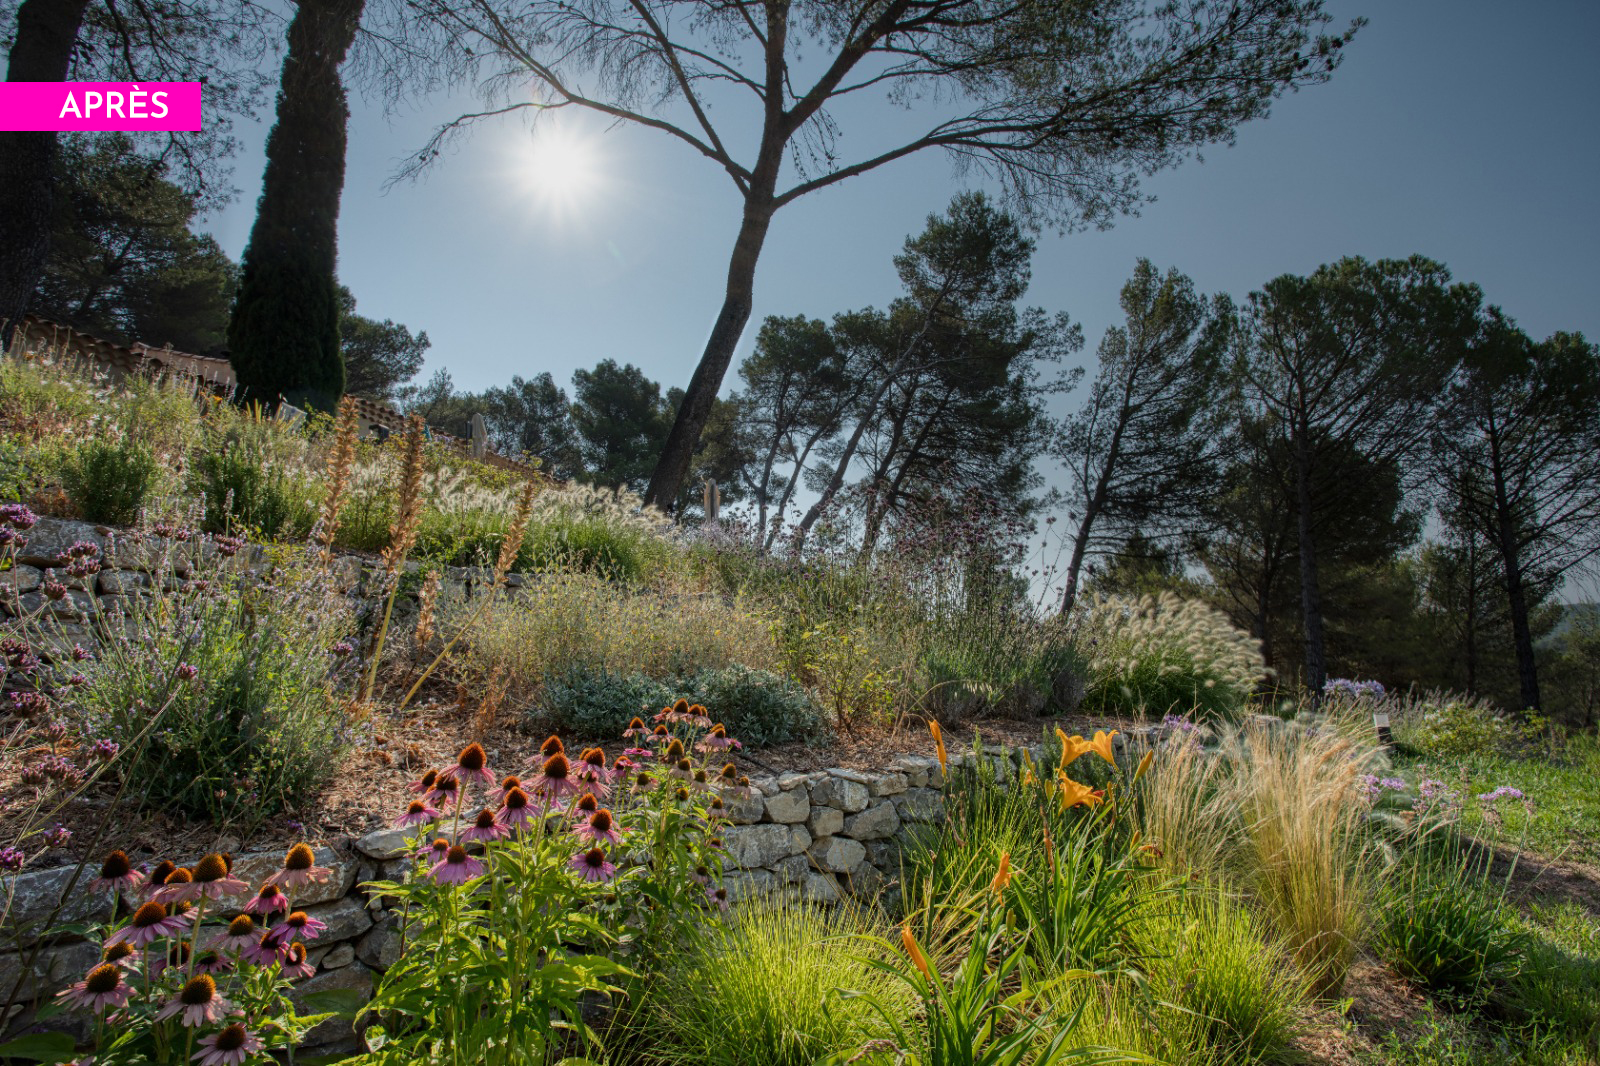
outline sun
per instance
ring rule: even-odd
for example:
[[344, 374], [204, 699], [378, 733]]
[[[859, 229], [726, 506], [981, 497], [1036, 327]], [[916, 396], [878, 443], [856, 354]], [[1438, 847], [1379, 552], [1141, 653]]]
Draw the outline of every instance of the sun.
[[533, 195], [554, 207], [571, 210], [596, 190], [602, 179], [597, 153], [589, 141], [561, 128], [546, 128], [535, 132], [529, 139], [527, 154], [523, 167], [523, 177]]

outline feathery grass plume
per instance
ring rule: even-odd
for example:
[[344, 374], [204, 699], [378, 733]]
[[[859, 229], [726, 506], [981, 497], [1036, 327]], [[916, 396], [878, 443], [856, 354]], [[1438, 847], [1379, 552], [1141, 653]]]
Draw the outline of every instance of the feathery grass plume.
[[504, 582], [506, 575], [515, 564], [520, 552], [538, 489], [535, 479], [530, 477], [525, 480], [511, 524], [506, 533], [494, 570], [494, 584], [498, 586]]
[[322, 545], [323, 562], [330, 560], [349, 486], [359, 430], [359, 420], [356, 401], [353, 397], [346, 396], [340, 401], [334, 443], [326, 467], [327, 491], [318, 521], [317, 541]]
[[413, 636], [413, 647], [418, 653], [425, 648], [435, 634], [436, 611], [440, 586], [440, 573], [436, 570], [429, 570], [418, 593], [419, 613]]
[[389, 589], [362, 696], [363, 701], [370, 701], [382, 657], [395, 599], [399, 591], [400, 573], [414, 545], [423, 508], [422, 480], [425, 472], [423, 448], [427, 425], [420, 415], [411, 415], [407, 421], [396, 517], [391, 527], [390, 544], [383, 550], [382, 557], [388, 579]]

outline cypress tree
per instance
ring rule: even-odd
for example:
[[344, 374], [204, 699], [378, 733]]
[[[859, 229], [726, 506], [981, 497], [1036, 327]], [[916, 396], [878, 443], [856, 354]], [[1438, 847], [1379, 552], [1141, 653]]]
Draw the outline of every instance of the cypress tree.
[[241, 280], [229, 329], [230, 355], [244, 399], [273, 403], [281, 396], [293, 404], [331, 410], [345, 391], [345, 375], [340, 351], [338, 286], [335, 278], [338, 215], [344, 177], [349, 109], [339, 69], [354, 39], [364, 0], [300, 0], [288, 33], [288, 47], [277, 102], [277, 119], [266, 144], [267, 160], [257, 215], [241, 264]]

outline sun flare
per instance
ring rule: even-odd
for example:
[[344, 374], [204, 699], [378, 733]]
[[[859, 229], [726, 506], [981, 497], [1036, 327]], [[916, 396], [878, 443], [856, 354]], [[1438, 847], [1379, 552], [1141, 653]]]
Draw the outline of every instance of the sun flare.
[[524, 175], [532, 193], [539, 198], [559, 207], [570, 207], [593, 191], [600, 179], [597, 157], [592, 145], [564, 130], [549, 129], [536, 132], [530, 139]]

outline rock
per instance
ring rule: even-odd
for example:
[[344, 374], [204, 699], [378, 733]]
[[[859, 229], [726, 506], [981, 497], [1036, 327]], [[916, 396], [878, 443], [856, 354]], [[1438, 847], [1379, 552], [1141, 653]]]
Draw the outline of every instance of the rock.
[[943, 773], [937, 759], [929, 756], [901, 755], [891, 765], [908, 777], [908, 788], [940, 787], [943, 782]]
[[943, 797], [941, 793], [933, 789], [913, 789], [893, 799], [900, 817], [904, 822], [919, 823], [932, 823], [942, 821], [944, 817]]
[[17, 562], [43, 568], [61, 566], [60, 559], [73, 544], [81, 541], [96, 545], [104, 556], [106, 548], [106, 538], [88, 523], [47, 517], [41, 517], [36, 525], [26, 534], [27, 542], [15, 552]]
[[790, 826], [782, 824], [730, 826], [723, 835], [728, 862], [736, 868], [747, 869], [767, 867], [804, 849], [795, 847]]
[[402, 940], [399, 914], [393, 913], [374, 925], [355, 945], [356, 956], [366, 965], [381, 971], [389, 968], [400, 960], [402, 949]]
[[864, 863], [867, 853], [864, 845], [855, 840], [843, 837], [827, 837], [815, 841], [809, 851], [812, 863], [820, 870], [831, 873], [849, 873]]
[[[830, 770], [827, 778], [811, 787], [810, 796], [813, 805], [834, 807], [848, 814], [864, 810], [870, 799], [870, 794], [864, 781], [855, 780], [854, 772], [841, 770]], [[840, 776], [851, 773], [851, 777]]]
[[[340, 899], [349, 894], [355, 882], [356, 862], [342, 858], [330, 848], [317, 846], [314, 850], [315, 866], [327, 868], [330, 872], [329, 880], [285, 890], [296, 908], [306, 908], [312, 905]], [[274, 851], [239, 856], [234, 861], [233, 876], [256, 887], [282, 867], [284, 853]]]
[[371, 858], [379, 860], [396, 859], [413, 851], [412, 841], [415, 835], [415, 830], [383, 828], [369, 833], [356, 840], [354, 847], [359, 852]]
[[318, 944], [324, 944], [351, 940], [363, 934], [372, 927], [373, 921], [365, 906], [356, 898], [346, 897], [331, 902], [303, 908], [309, 916], [325, 923], [328, 927], [318, 938]]
[[722, 798], [725, 805], [725, 815], [732, 824], [739, 825], [753, 824], [761, 821], [766, 812], [766, 802], [761, 792], [752, 790], [749, 795], [737, 795], [733, 789], [723, 793]]
[[768, 796], [765, 800], [765, 815], [770, 822], [788, 824], [805, 822], [808, 818], [811, 806], [808, 794], [804, 789], [792, 788], [786, 791], [780, 791], [775, 795]]
[[847, 886], [851, 894], [860, 898], [870, 898], [879, 895], [889, 880], [871, 863], [863, 863], [848, 875]]
[[10, 901], [5, 913], [7, 942], [25, 944], [35, 942], [49, 930], [40, 927], [66, 898], [52, 924], [108, 920], [112, 914], [113, 894], [107, 891], [89, 893], [85, 887], [98, 875], [98, 865], [87, 866], [80, 872], [72, 866], [17, 874], [0, 879], [0, 900]]
[[836, 903], [841, 897], [838, 881], [832, 875], [812, 872], [800, 884], [791, 886], [786, 891], [792, 899], [809, 903]]
[[798, 854], [802, 853], [811, 846], [813, 838], [809, 831], [802, 825], [793, 823], [790, 827], [791, 841], [791, 854]]
[[17, 593], [26, 593], [36, 589], [43, 583], [43, 571], [36, 567], [23, 564], [17, 564], [7, 571], [0, 573], [0, 590], [8, 600], [13, 587]]
[[806, 855], [802, 854], [784, 859], [775, 864], [773, 870], [781, 883], [787, 885], [802, 882], [812, 869], [810, 860]]
[[323, 970], [334, 970], [350, 965], [356, 959], [356, 951], [355, 946], [349, 943], [343, 943], [335, 946], [324, 955], [320, 965]]
[[[23, 970], [24, 962], [35, 949], [0, 953], [0, 995], [8, 995], [16, 988], [16, 1000], [23, 1003], [36, 998], [43, 999], [79, 980], [100, 961], [100, 951], [93, 943], [81, 942], [71, 944], [38, 948], [25, 975]], [[23, 982], [18, 986], [19, 977]]]
[[899, 829], [901, 822], [894, 803], [884, 798], [861, 812], [844, 819], [843, 835], [863, 841], [887, 838]]
[[892, 772], [874, 778], [869, 786], [869, 792], [872, 797], [885, 797], [905, 792], [910, 785], [906, 774], [896, 772]]
[[25, 613], [32, 614], [43, 610], [58, 619], [74, 619], [95, 609], [95, 600], [92, 594], [78, 589], [69, 589], [63, 599], [52, 601], [47, 599], [42, 592], [37, 591], [24, 594], [19, 597], [19, 605]]
[[816, 806], [810, 808], [810, 816], [805, 824], [813, 837], [820, 838], [834, 835], [842, 829], [844, 824], [844, 814], [835, 808]]
[[[313, 1007], [307, 1005], [307, 997], [320, 992], [340, 990], [354, 992], [363, 1000], [370, 999], [374, 986], [373, 973], [358, 962], [343, 967], [314, 975], [293, 987], [290, 994], [297, 1011], [303, 1014], [316, 1012]], [[318, 1024], [307, 1033], [300, 1046], [304, 1049], [337, 1045], [342, 1047], [356, 1039], [349, 1018], [335, 1017]]]
[[779, 890], [780, 884], [779, 878], [772, 872], [760, 869], [732, 871], [723, 877], [722, 886], [726, 891], [728, 902], [735, 904], [771, 895]]
[[898, 839], [892, 839], [869, 842], [866, 846], [868, 862], [893, 877], [898, 877], [900, 873], [902, 850], [902, 842]]
[[794, 772], [780, 774], [776, 780], [777, 787], [782, 791], [788, 791], [807, 785], [808, 775]]
[[139, 571], [109, 569], [100, 571], [97, 581], [98, 593], [105, 595], [126, 595], [149, 588], [150, 581], [149, 576]]

